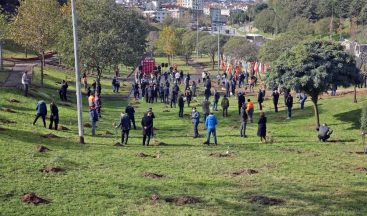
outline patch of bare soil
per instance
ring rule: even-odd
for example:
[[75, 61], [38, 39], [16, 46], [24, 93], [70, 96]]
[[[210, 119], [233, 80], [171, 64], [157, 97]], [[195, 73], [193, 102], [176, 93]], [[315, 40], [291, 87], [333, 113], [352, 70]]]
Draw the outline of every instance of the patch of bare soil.
[[142, 152], [139, 153], [135, 156], [145, 158], [146, 157], [150, 157], [150, 155], [148, 155]]
[[109, 131], [105, 131], [105, 135], [113, 135], [113, 133]]
[[118, 147], [122, 147], [125, 146], [120, 143], [121, 142], [116, 142], [114, 145], [114, 146]]
[[171, 111], [166, 109], [164, 110], [162, 111], [164, 112], [169, 112]]
[[0, 128], [0, 131], [6, 131], [8, 129], [2, 128]]
[[214, 157], [232, 157], [233, 155], [233, 154], [229, 152], [227, 153], [228, 152], [224, 153], [214, 152], [215, 153], [210, 153], [209, 156]]
[[154, 194], [151, 196], [151, 200], [156, 201], [157, 201], [161, 198], [160, 197], [158, 194]]
[[62, 168], [58, 167], [44, 166], [46, 167], [44, 167], [38, 171], [45, 173], [55, 173], [64, 172], [64, 170]]
[[60, 138], [60, 137], [54, 134], [50, 133], [51, 134], [41, 135], [41, 137], [48, 139]]
[[174, 203], [180, 205], [193, 204], [200, 203], [201, 201], [201, 199], [196, 197], [190, 196], [179, 196], [177, 197], [170, 197], [165, 199], [166, 202], [170, 203]]
[[65, 131], [69, 131], [70, 129], [63, 125], [60, 125], [58, 128], [58, 130]]
[[155, 146], [166, 146], [167, 144], [167, 143], [160, 141], [155, 139], [154, 141], [153, 139], [152, 145]]
[[246, 169], [242, 169], [231, 173], [231, 176], [237, 176], [250, 175], [257, 174], [258, 172], [258, 171], [253, 169], [245, 168]]
[[47, 200], [37, 196], [35, 193], [30, 193], [23, 195], [21, 198], [22, 201], [30, 204], [31, 203], [36, 205], [44, 203], [48, 203], [48, 201]]
[[164, 177], [164, 175], [153, 173], [149, 172], [145, 172], [141, 175], [144, 177], [147, 177], [155, 179], [159, 179]]
[[158, 131], [160, 129], [153, 127], [153, 130]]
[[365, 167], [357, 167], [356, 170], [360, 172], [367, 172], [367, 168]]
[[16, 111], [10, 108], [3, 108], [5, 107], [1, 108], [2, 111], [12, 113], [16, 113]]
[[249, 202], [264, 205], [279, 205], [284, 203], [284, 200], [274, 198], [270, 198], [265, 196], [259, 195], [254, 195], [249, 198]]
[[42, 145], [38, 145], [36, 148], [37, 152], [41, 152], [41, 153], [45, 152], [50, 151], [50, 149]]
[[5, 119], [0, 119], [0, 123], [3, 124], [11, 124], [16, 123], [16, 121]]
[[11, 99], [7, 101], [10, 101], [8, 102], [15, 103], [20, 103], [20, 101], [15, 99]]
[[357, 151], [355, 152], [348, 152], [352, 154], [364, 155], [367, 154], [363, 151]]
[[90, 123], [86, 123], [85, 122], [84, 127], [89, 128], [93, 127], [92, 126]]

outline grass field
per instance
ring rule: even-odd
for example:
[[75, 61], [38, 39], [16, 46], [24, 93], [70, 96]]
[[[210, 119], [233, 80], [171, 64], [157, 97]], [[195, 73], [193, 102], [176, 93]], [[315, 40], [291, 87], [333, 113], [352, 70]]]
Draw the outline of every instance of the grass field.
[[[203, 146], [205, 131], [200, 123], [200, 139], [192, 139], [193, 128], [187, 115], [182, 119], [178, 119], [178, 108], [171, 109], [161, 104], [147, 104], [143, 101], [133, 102], [137, 110], [136, 119], [140, 129], [131, 131], [128, 145], [122, 148], [114, 147], [116, 132], [111, 123], [119, 120], [119, 113], [129, 102], [123, 99], [131, 85], [127, 83], [121, 94], [111, 94], [110, 80], [103, 80], [103, 110], [102, 117], [97, 125], [97, 136], [92, 138], [90, 128], [85, 128], [86, 145], [78, 144], [74, 93], [69, 93], [72, 103], [59, 103], [60, 117], [61, 124], [70, 129], [69, 131], [51, 131], [42, 127], [40, 120], [35, 127], [31, 124], [35, 115], [35, 107], [38, 99], [44, 99], [48, 104], [54, 98], [58, 104], [58, 87], [55, 83], [65, 78], [69, 79], [70, 91], [74, 90], [74, 75], [46, 67], [45, 87], [33, 87], [31, 91], [32, 97], [26, 98], [17, 90], [1, 88], [0, 106], [16, 113], [0, 110], [0, 215], [181, 215], [363, 215], [367, 212], [366, 181], [366, 172], [357, 171], [357, 167], [366, 167], [367, 157], [349, 152], [363, 151], [359, 128], [360, 105], [367, 100], [363, 95], [358, 95], [359, 103], [354, 105], [351, 96], [323, 97], [320, 101], [321, 121], [329, 124], [334, 131], [330, 142], [320, 143], [316, 137], [313, 110], [308, 100], [304, 111], [299, 110], [299, 105], [295, 104], [294, 116], [293, 120], [286, 120], [286, 113], [282, 107], [279, 113], [274, 113], [269, 98], [265, 103], [264, 108], [268, 118], [268, 136], [273, 141], [263, 145], [256, 136], [258, 111], [255, 114], [255, 123], [249, 124], [246, 139], [239, 137], [239, 118], [235, 99], [231, 98], [230, 114], [229, 118], [221, 118], [220, 112], [215, 112], [219, 119], [218, 134], [218, 146]], [[142, 138], [139, 121], [148, 107], [152, 107], [156, 117], [154, 124], [157, 129], [155, 137], [152, 142], [161, 145], [146, 147], [141, 146]], [[269, 206], [265, 206], [249, 202], [249, 196], [260, 195], [283, 200], [284, 204]], [[180, 196], [188, 195], [200, 198], [201, 202], [197, 204], [179, 205], [165, 202], [165, 198]], [[23, 194], [33, 192], [51, 202], [47, 204], [35, 205], [23, 203], [20, 198]], [[46, 174], [39, 171], [45, 165], [62, 167], [66, 172], [54, 174]], [[258, 174], [237, 176], [229, 175], [244, 168], [256, 169]], [[146, 171], [164, 175], [162, 179], [153, 179], [142, 176]], [[52, 150], [45, 153], [36, 153], [36, 146], [42, 144]], [[232, 157], [211, 157], [210, 153], [223, 153], [227, 151], [232, 152]], [[141, 152], [151, 155], [159, 154], [160, 158], [140, 158], [135, 155]], [[87, 101], [84, 95], [84, 121], [88, 122]], [[61, 138], [47, 139], [39, 136], [53, 133]], [[156, 201], [151, 200], [152, 194], [158, 194], [160, 199]], [[199, 97], [192, 105], [198, 105], [203, 97]], [[184, 113], [189, 114], [191, 110], [185, 106]], [[14, 98], [21, 103], [9, 102]], [[9, 119], [14, 123], [5, 123]]]

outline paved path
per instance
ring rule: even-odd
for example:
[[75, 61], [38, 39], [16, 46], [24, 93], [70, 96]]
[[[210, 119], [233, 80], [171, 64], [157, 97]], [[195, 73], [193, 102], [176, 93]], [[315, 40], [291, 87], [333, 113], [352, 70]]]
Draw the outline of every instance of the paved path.
[[21, 80], [23, 72], [27, 71], [30, 81], [32, 80], [33, 72], [33, 68], [35, 65], [36, 64], [29, 63], [25, 64], [19, 63], [20, 64], [15, 64], [15, 65], [9, 75], [5, 82], [4, 81], [3, 87], [17, 88], [22, 86]]

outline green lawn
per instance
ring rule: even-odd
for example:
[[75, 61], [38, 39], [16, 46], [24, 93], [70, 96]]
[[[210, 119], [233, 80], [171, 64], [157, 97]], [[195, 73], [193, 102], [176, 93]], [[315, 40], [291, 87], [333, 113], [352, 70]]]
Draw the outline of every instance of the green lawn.
[[[106, 131], [117, 133], [111, 124], [119, 120], [119, 112], [129, 103], [121, 97], [130, 89], [123, 89], [124, 94], [114, 95], [110, 94], [110, 79], [103, 81], [103, 113], [97, 129], [98, 136], [92, 138], [90, 128], [85, 128], [87, 145], [77, 145], [77, 123], [74, 92], [69, 94], [73, 105], [59, 105], [61, 123], [71, 131], [52, 131], [42, 128], [40, 120], [36, 126], [32, 126], [37, 100], [44, 99], [48, 104], [53, 98], [58, 102], [58, 87], [55, 83], [65, 78], [70, 81], [70, 91], [74, 89], [74, 75], [52, 69], [46, 67], [45, 87], [32, 87], [31, 93], [34, 97], [24, 98], [20, 91], [1, 88], [0, 107], [13, 109], [16, 113], [0, 111], [0, 119], [16, 121], [10, 124], [0, 124], [0, 215], [363, 215], [367, 212], [366, 181], [366, 173], [355, 170], [366, 165], [367, 157], [349, 152], [363, 150], [359, 129], [360, 105], [367, 100], [365, 96], [359, 95], [359, 104], [353, 104], [351, 96], [330, 98], [325, 96], [320, 102], [321, 121], [326, 122], [335, 130], [330, 142], [324, 143], [318, 142], [315, 132], [313, 110], [308, 100], [304, 111], [299, 110], [299, 104], [295, 105], [294, 118], [288, 121], [283, 107], [277, 115], [273, 111], [270, 100], [266, 100], [264, 108], [268, 118], [268, 133], [273, 143], [261, 144], [256, 136], [257, 123], [248, 124], [247, 133], [249, 137], [245, 139], [239, 137], [239, 120], [235, 99], [231, 98], [230, 117], [225, 119], [216, 111], [219, 121], [217, 133], [219, 145], [207, 147], [202, 144], [205, 132], [200, 124], [201, 139], [193, 139], [192, 125], [188, 116], [183, 119], [178, 119], [178, 108], [171, 109], [161, 104], [147, 104], [143, 101], [134, 103], [137, 109], [136, 117], [138, 126], [144, 111], [151, 106], [156, 115], [155, 126], [157, 130], [153, 143], [162, 142], [166, 145], [142, 147], [141, 130], [131, 131], [128, 145], [122, 148], [114, 147], [115, 135], [106, 135]], [[202, 203], [189, 205], [177, 205], [164, 202], [165, 198], [180, 195], [189, 195], [201, 198]], [[265, 206], [249, 203], [249, 197], [253, 195], [261, 195], [284, 200], [284, 205]], [[34, 192], [51, 202], [36, 206], [23, 203], [20, 198], [23, 193]], [[66, 170], [63, 174], [45, 174], [39, 171], [45, 165], [58, 166]], [[257, 170], [258, 174], [233, 177], [228, 174], [242, 168], [251, 168]], [[152, 172], [165, 175], [163, 179], [152, 179], [141, 176], [145, 172]], [[153, 155], [158, 153], [162, 156], [158, 159], [135, 157], [140, 152]], [[53, 150], [46, 153], [38, 153], [34, 150], [39, 143]], [[232, 157], [210, 157], [210, 153], [223, 153], [227, 151], [234, 152]], [[39, 137], [51, 132], [62, 138], [48, 139]], [[84, 95], [84, 121], [88, 121], [86, 97]], [[159, 194], [161, 200], [151, 201], [152, 194]], [[197, 105], [203, 98], [199, 97], [191, 105]], [[11, 103], [8, 99], [17, 99], [21, 103]], [[185, 114], [189, 114], [190, 109], [185, 107]], [[256, 110], [255, 123], [259, 114]]]

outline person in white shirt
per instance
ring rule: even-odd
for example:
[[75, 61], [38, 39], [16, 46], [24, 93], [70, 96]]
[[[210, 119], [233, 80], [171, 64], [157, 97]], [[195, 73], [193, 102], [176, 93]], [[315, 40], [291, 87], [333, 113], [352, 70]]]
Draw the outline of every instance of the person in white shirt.
[[24, 96], [28, 97], [26, 96], [28, 96], [28, 91], [29, 81], [27, 73], [27, 71], [25, 71], [22, 76], [22, 80], [21, 81], [23, 85], [24, 89]]

